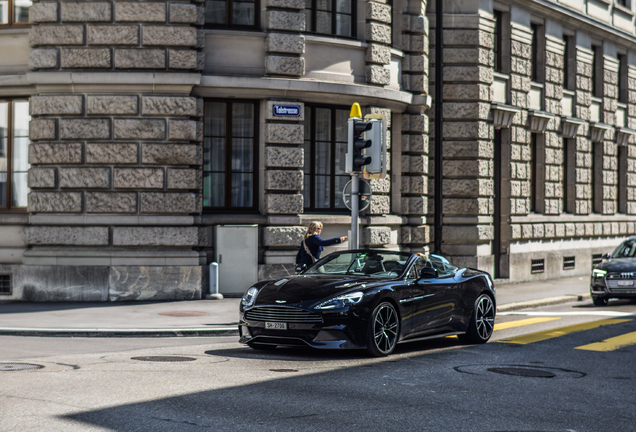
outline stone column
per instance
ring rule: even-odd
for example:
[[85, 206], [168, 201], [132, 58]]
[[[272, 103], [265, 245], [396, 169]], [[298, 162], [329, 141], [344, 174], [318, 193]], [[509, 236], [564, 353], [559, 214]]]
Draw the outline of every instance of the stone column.
[[[628, 144], [627, 179], [627, 214], [636, 214], [636, 144], [633, 137]], [[632, 129], [636, 130], [636, 67], [628, 66], [628, 122], [627, 126]]]
[[[408, 217], [408, 223], [402, 226], [400, 233], [400, 243], [414, 251], [427, 251], [430, 240], [430, 226], [426, 223], [429, 212], [429, 183], [428, 179], [429, 169], [429, 118], [425, 106], [413, 104], [401, 117], [401, 124], [393, 127], [401, 127], [401, 179], [401, 183], [393, 186], [401, 188], [401, 214]], [[402, 64], [402, 85], [404, 89], [423, 98], [429, 95], [429, 21], [426, 15], [427, 1], [410, 3], [402, 17], [402, 44], [405, 54]]]
[[531, 70], [531, 52], [532, 34], [526, 27], [511, 23], [511, 104], [524, 110], [519, 114], [514, 116], [511, 128], [510, 171], [510, 215], [527, 215], [530, 211], [531, 181], [531, 134], [528, 128], [527, 110], [529, 106], [530, 76]]
[[[34, 2], [31, 17], [31, 78], [39, 92], [31, 98], [31, 133], [28, 212], [31, 224], [25, 233], [30, 250], [24, 253], [31, 299], [64, 300], [149, 300], [201, 298], [203, 259], [196, 248], [208, 245], [206, 233], [194, 225], [194, 216], [201, 213], [202, 100], [190, 96], [191, 87], [198, 81], [202, 63], [202, 37], [203, 9], [199, 2], [108, 2]], [[66, 286], [75, 286], [67, 291], [52, 291], [59, 274], [82, 274], [83, 278], [69, 277]]]
[[306, 31], [305, 15], [301, 12], [305, 6], [304, 0], [266, 0], [267, 7], [266, 16], [266, 30], [268, 34], [266, 41], [266, 52], [265, 63], [267, 75], [300, 76], [305, 75], [305, 60], [302, 56], [305, 51], [305, 37], [299, 33]]
[[[592, 212], [591, 189], [592, 144], [588, 137], [589, 133], [589, 123], [585, 123], [578, 130], [575, 153], [576, 167], [575, 202], [574, 214], [588, 214]], [[590, 122], [590, 110], [592, 94], [592, 52], [577, 45], [577, 55], [576, 62], [577, 66], [576, 75], [576, 106], [575, 104], [576, 117]]]
[[[457, 16], [449, 15], [449, 19], [445, 20], [444, 41], [443, 137], [431, 135], [433, 139], [443, 139], [443, 154], [439, 155], [431, 151], [432, 158], [443, 157], [442, 212], [443, 216], [442, 241], [442, 251], [455, 265], [489, 269], [493, 265], [490, 244], [493, 238], [492, 214], [493, 210], [493, 160], [493, 127], [488, 122], [490, 107], [490, 88], [493, 78], [493, 21], [475, 14]], [[436, 45], [434, 38], [435, 32], [431, 30], [431, 46]], [[436, 59], [432, 49], [430, 59]]]
[[[304, 179], [304, 151], [302, 146], [304, 141], [304, 104], [299, 102], [281, 101], [265, 101], [264, 150], [264, 192], [262, 213], [268, 216], [268, 223], [263, 232], [263, 246], [268, 249], [264, 252], [264, 265], [259, 266], [259, 279], [279, 278], [294, 272], [295, 256], [306, 228], [300, 225], [300, 215], [303, 211], [303, 197], [301, 193]], [[278, 117], [273, 114], [273, 105], [293, 105], [299, 107], [300, 113], [299, 117]]]
[[366, 53], [366, 79], [368, 84], [384, 85], [388, 85], [391, 79], [390, 70], [385, 66], [390, 64], [391, 58], [391, 35], [392, 7], [381, 0], [371, 0], [366, 2], [366, 39], [368, 46]]
[[[560, 116], [562, 112], [561, 102], [563, 95], [564, 75], [563, 77], [565, 43], [560, 39], [547, 35], [546, 40], [545, 101], [547, 111], [557, 115], [548, 122], [544, 138], [545, 148], [544, 162], [545, 160], [544, 215], [558, 215], [563, 213], [563, 190], [564, 162], [563, 151], [564, 147], [563, 136], [559, 133], [560, 127]], [[546, 227], [546, 237], [554, 235], [553, 230]]]
[[[602, 168], [602, 214], [612, 215], [617, 213], [618, 208], [617, 201], [618, 197], [617, 193], [618, 179], [618, 149], [615, 140], [615, 129], [613, 126], [605, 135], [603, 143]], [[604, 61], [603, 94], [603, 123], [614, 126], [616, 125], [616, 115], [619, 93], [618, 89], [619, 71], [619, 63], [617, 59], [605, 56]]]

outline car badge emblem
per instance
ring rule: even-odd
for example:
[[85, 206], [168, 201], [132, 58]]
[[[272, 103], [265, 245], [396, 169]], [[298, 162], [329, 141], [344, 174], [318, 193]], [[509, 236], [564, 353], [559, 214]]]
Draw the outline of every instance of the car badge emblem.
[[276, 300], [275, 302], [279, 304], [282, 304], [287, 302], [284, 300]]

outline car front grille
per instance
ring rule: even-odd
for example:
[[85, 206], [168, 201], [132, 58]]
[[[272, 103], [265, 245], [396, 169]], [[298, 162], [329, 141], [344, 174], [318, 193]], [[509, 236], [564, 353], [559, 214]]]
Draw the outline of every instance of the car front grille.
[[606, 284], [610, 292], [615, 293], [632, 293], [636, 292], [636, 273], [630, 272], [624, 272], [622, 273], [618, 273], [608, 274], [606, 277]]
[[289, 307], [273, 306], [256, 307], [245, 311], [245, 320], [276, 322], [299, 323], [322, 323], [322, 318], [319, 314], [315, 314], [302, 309]]

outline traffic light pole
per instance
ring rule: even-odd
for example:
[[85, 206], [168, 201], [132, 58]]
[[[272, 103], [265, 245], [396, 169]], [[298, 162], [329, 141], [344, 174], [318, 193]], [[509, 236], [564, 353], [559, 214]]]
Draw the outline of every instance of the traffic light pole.
[[359, 247], [358, 235], [359, 225], [359, 178], [356, 174], [352, 174], [351, 177], [351, 232], [349, 249], [358, 249]]

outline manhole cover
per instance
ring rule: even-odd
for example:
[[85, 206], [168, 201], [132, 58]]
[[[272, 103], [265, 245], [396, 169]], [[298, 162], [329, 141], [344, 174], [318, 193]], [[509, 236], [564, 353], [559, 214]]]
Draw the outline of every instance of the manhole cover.
[[176, 317], [187, 317], [202, 316], [206, 316], [210, 314], [204, 312], [188, 311], [172, 311], [170, 312], [163, 312], [159, 313], [159, 315]]
[[0, 363], [0, 371], [12, 371], [27, 370], [31, 370], [42, 369], [44, 366], [34, 364], [16, 363]]
[[298, 370], [292, 369], [270, 369], [270, 371], [275, 372], [298, 372]]
[[130, 359], [135, 360], [155, 362], [180, 362], [195, 361], [197, 358], [178, 356], [144, 356], [140, 357], [134, 357]]
[[548, 378], [552, 378], [556, 376], [555, 374], [547, 371], [535, 369], [521, 368], [488, 368], [487, 370], [491, 372], [507, 375], [527, 377]]
[[490, 375], [493, 373], [514, 376], [541, 378], [568, 379], [576, 379], [585, 377], [586, 373], [567, 369], [535, 365], [513, 364], [486, 364], [482, 365], [466, 365], [453, 367], [458, 372], [473, 375]]

